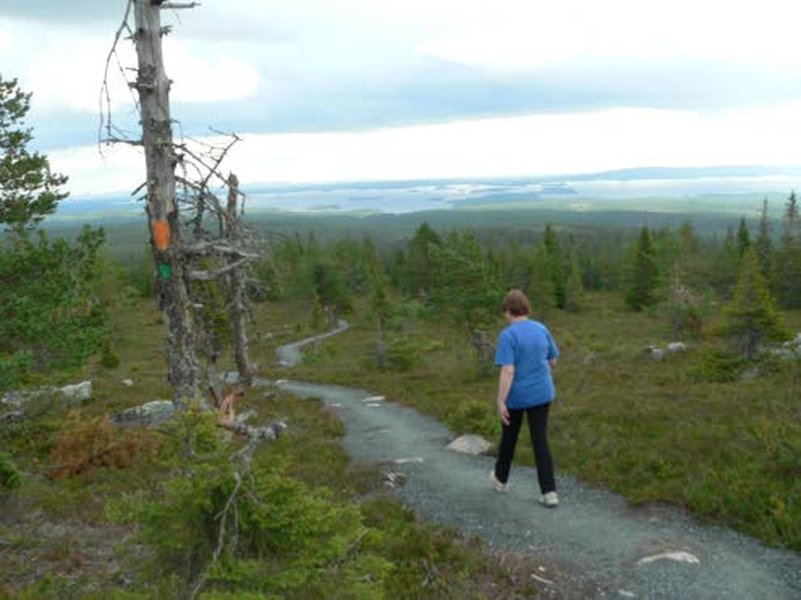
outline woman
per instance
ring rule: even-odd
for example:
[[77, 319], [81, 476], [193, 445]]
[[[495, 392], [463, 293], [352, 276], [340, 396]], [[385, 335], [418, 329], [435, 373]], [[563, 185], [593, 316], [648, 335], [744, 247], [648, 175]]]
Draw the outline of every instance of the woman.
[[496, 404], [502, 424], [502, 435], [497, 462], [490, 476], [496, 490], [500, 492], [508, 491], [507, 481], [524, 413], [527, 418], [536, 463], [542, 503], [547, 507], [554, 508], [558, 506], [553, 463], [547, 440], [547, 422], [550, 403], [555, 399], [555, 393], [551, 371], [559, 352], [549, 331], [545, 325], [529, 318], [531, 311], [529, 300], [521, 290], [512, 290], [506, 295], [503, 305], [504, 315], [510, 324], [500, 333], [494, 362], [501, 368]]

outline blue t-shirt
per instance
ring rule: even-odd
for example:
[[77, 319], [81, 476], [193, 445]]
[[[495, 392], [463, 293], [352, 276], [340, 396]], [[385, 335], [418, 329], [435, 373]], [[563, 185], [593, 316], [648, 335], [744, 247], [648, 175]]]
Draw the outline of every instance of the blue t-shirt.
[[519, 409], [549, 403], [555, 398], [555, 391], [548, 361], [556, 358], [560, 353], [547, 327], [539, 322], [527, 319], [511, 324], [502, 331], [499, 338], [495, 358], [496, 366], [514, 365], [515, 369], [512, 385], [506, 403], [508, 408]]

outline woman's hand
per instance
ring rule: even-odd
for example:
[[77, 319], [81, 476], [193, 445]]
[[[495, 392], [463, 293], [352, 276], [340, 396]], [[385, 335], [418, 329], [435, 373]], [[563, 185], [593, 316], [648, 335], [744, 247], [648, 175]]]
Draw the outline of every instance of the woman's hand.
[[507, 426], [510, 424], [510, 417], [508, 409], [505, 403], [495, 402], [497, 407], [499, 416], [503, 424]]
[[499, 415], [504, 425], [509, 425], [510, 421], [509, 411], [506, 405], [506, 401], [514, 379], [515, 369], [514, 365], [502, 365], [499, 379], [498, 392], [496, 398], [496, 404]]

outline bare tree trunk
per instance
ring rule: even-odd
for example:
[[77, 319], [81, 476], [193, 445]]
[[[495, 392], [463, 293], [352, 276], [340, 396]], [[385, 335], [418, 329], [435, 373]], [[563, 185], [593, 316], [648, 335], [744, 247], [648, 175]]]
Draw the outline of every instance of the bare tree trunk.
[[[256, 372], [256, 366], [250, 361], [247, 334], [247, 314], [245, 300], [245, 272], [244, 267], [237, 267], [228, 275], [230, 287], [229, 317], [234, 346], [234, 355], [241, 382], [248, 384]], [[228, 178], [229, 191], [227, 205], [228, 234], [233, 246], [240, 240], [241, 235], [237, 210], [237, 204], [239, 191], [238, 187], [239, 183], [235, 174], [231, 173]], [[228, 262], [235, 263], [239, 259], [231, 257]]]
[[174, 172], [177, 160], [174, 150], [169, 107], [169, 94], [170, 82], [164, 70], [162, 54], [160, 9], [158, 0], [134, 0], [135, 16], [135, 39], [138, 61], [138, 74], [135, 86], [139, 95], [147, 173], [147, 211], [151, 237], [151, 245], [158, 275], [157, 287], [168, 330], [167, 347], [168, 377], [174, 391], [174, 401], [179, 406], [185, 406], [188, 400], [198, 397], [200, 375], [196, 355], [195, 340], [185, 277], [185, 265], [179, 251], [180, 237], [178, 211], [175, 194], [176, 185]]

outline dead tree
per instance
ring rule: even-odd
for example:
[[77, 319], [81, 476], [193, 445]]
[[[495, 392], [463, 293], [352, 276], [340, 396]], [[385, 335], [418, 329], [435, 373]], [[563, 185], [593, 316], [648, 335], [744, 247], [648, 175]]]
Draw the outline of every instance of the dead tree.
[[[168, 376], [177, 406], [185, 406], [190, 399], [198, 398], [203, 387], [199, 355], [206, 351], [208, 384], [213, 389], [218, 384], [214, 367], [218, 352], [202, 342], [213, 337], [207, 323], [192, 312], [201, 309], [202, 293], [193, 290], [199, 281], [201, 287], [211, 285], [227, 300], [227, 311], [235, 347], [235, 358], [241, 381], [248, 382], [256, 372], [248, 354], [246, 286], [251, 283], [248, 277], [248, 263], [259, 256], [260, 240], [242, 223], [239, 199], [242, 195], [235, 176], [222, 177], [220, 164], [239, 138], [231, 133], [226, 141], [206, 142], [188, 139], [174, 140], [169, 101], [170, 82], [164, 70], [161, 39], [170, 30], [161, 23], [161, 9], [193, 8], [195, 3], [173, 3], [160, 0], [130, 0], [106, 62], [106, 71], [101, 96], [101, 142], [104, 131], [106, 143], [122, 142], [144, 148], [147, 179], [133, 194], [145, 189], [146, 208], [160, 304], [167, 326], [167, 352]], [[142, 139], [128, 139], [112, 124], [108, 80], [110, 66], [114, 57], [130, 88], [135, 89], [142, 129]], [[136, 80], [130, 81], [116, 54], [117, 45], [125, 33], [134, 41], [137, 55]], [[213, 188], [216, 184], [228, 190], [228, 203], [224, 207]], [[211, 220], [215, 234], [204, 225]]]
[[[248, 352], [246, 294], [246, 274], [243, 266], [236, 266], [228, 276], [228, 286], [230, 295], [229, 304], [229, 317], [234, 346], [234, 356], [241, 382], [249, 383], [257, 369], [250, 359]], [[237, 210], [239, 195], [239, 186], [238, 179], [235, 174], [231, 173], [228, 178], [229, 191], [226, 211], [227, 215], [227, 236], [232, 246], [240, 245], [243, 241], [244, 232], [241, 221], [238, 216]], [[233, 264], [236, 258], [230, 256], [228, 264]]]
[[487, 376], [492, 372], [494, 352], [495, 350], [486, 332], [479, 330], [473, 330], [472, 345], [476, 351], [478, 374], [483, 377]]
[[138, 73], [134, 86], [138, 93], [141, 113], [142, 134], [146, 163], [147, 214], [151, 240], [151, 247], [156, 266], [158, 294], [167, 325], [167, 349], [168, 377], [174, 391], [176, 404], [185, 405], [187, 401], [198, 396], [200, 389], [200, 377], [189, 297], [185, 277], [185, 262], [180, 252], [181, 234], [176, 189], [175, 170], [178, 160], [174, 148], [169, 100], [170, 82], [166, 74], [163, 63], [161, 39], [165, 32], [161, 25], [160, 11], [163, 3], [156, 0], [133, 0], [135, 23], [134, 39], [138, 63]]

